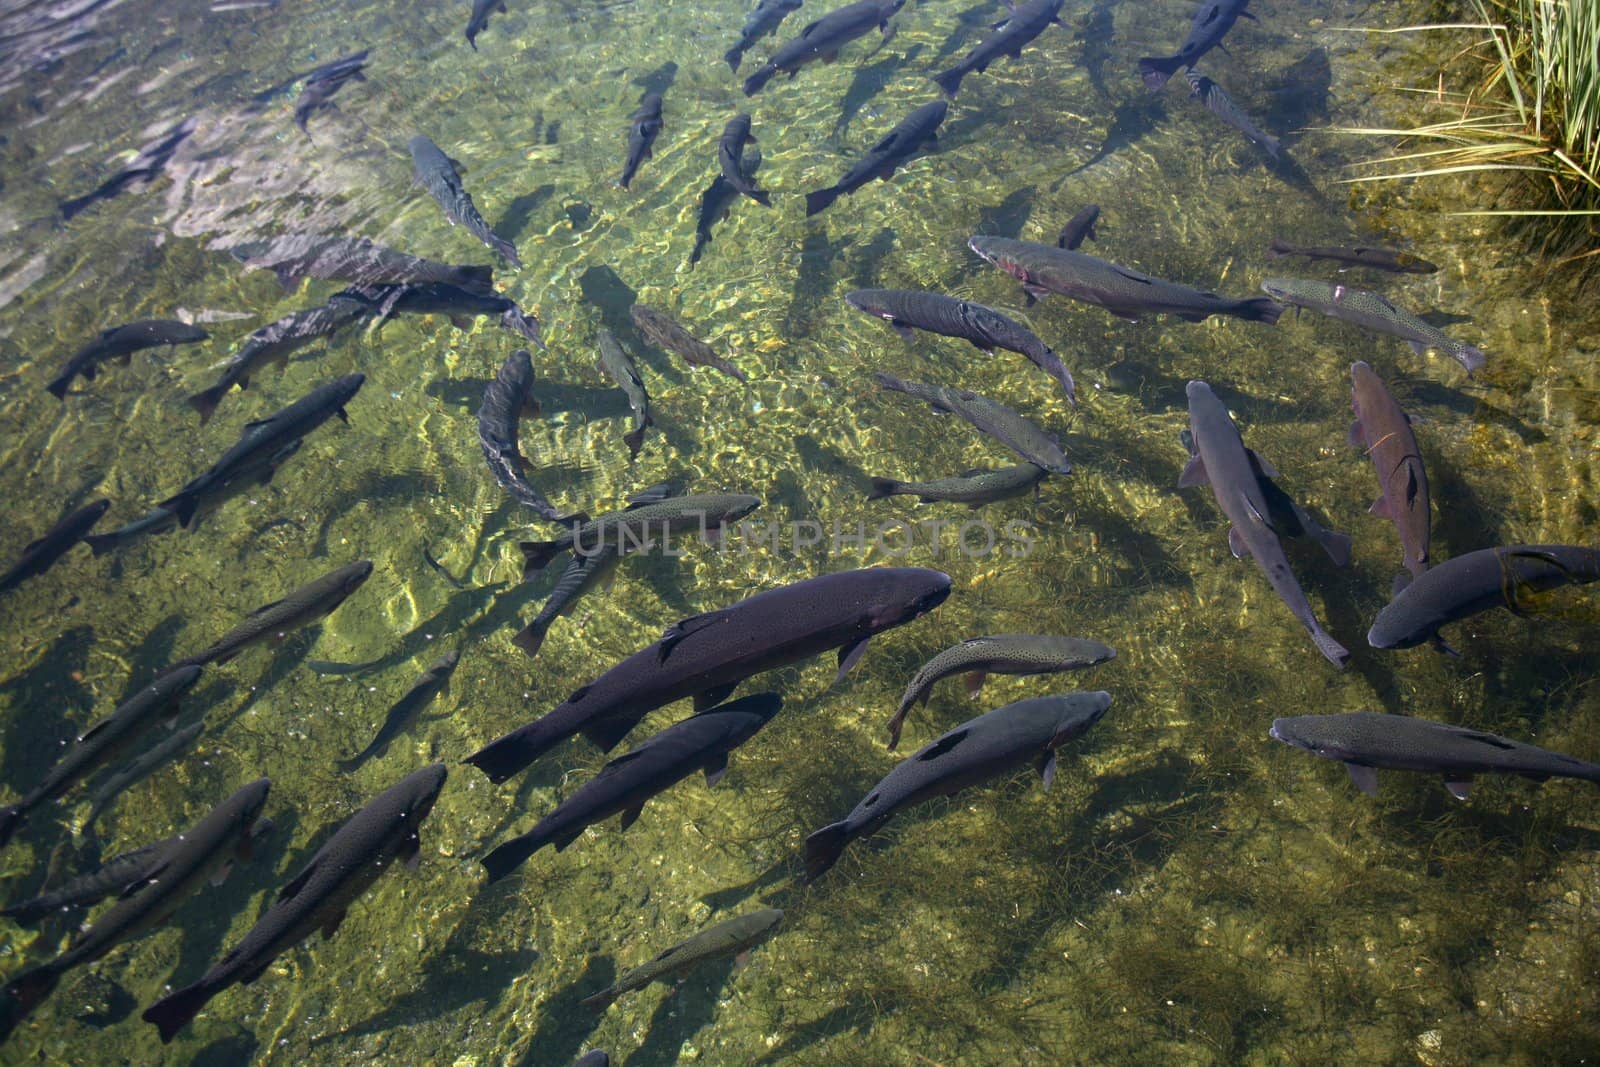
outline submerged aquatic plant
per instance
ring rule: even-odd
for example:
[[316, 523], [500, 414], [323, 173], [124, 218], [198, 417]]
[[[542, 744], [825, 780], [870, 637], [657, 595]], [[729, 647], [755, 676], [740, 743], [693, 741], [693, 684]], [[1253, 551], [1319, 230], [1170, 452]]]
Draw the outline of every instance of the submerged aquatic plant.
[[1370, 182], [1483, 172], [1507, 176], [1516, 195], [1506, 206], [1458, 214], [1506, 216], [1524, 223], [1524, 231], [1545, 254], [1558, 257], [1558, 265], [1579, 261], [1584, 276], [1600, 278], [1600, 62], [1600, 0], [1471, 0], [1479, 21], [1417, 25], [1373, 32], [1467, 31], [1482, 34], [1454, 57], [1469, 68], [1462, 76], [1477, 81], [1464, 91], [1446, 90], [1443, 69], [1436, 88], [1406, 88], [1452, 117], [1408, 128], [1336, 127], [1333, 132], [1439, 144], [1354, 165], [1373, 170], [1346, 182]]

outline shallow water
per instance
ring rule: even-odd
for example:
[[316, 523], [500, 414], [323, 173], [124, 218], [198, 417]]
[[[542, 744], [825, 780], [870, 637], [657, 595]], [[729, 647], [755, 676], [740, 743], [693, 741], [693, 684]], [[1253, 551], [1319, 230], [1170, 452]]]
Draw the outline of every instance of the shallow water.
[[[516, 4], [465, 47], [466, 4], [298, 3], [236, 8], [117, 2], [5, 14], [0, 99], [0, 495], [8, 504], [0, 561], [94, 495], [114, 500], [101, 532], [139, 516], [232, 445], [240, 429], [341, 373], [368, 375], [349, 417], [316, 430], [274, 480], [183, 533], [159, 535], [100, 559], [82, 547], [2, 601], [0, 760], [9, 797], [39, 782], [60, 744], [169, 662], [203, 647], [249, 610], [354, 557], [376, 561], [370, 581], [322, 625], [209, 671], [188, 706], [208, 709], [202, 750], [138, 784], [81, 835], [87, 792], [39, 815], [2, 854], [9, 901], [34, 892], [54, 851], [67, 870], [179, 831], [247, 779], [271, 775], [272, 845], [145, 940], [71, 975], [0, 1052], [15, 1062], [565, 1063], [590, 1046], [623, 1063], [1575, 1062], [1600, 1050], [1600, 803], [1587, 783], [1486, 778], [1463, 805], [1431, 778], [1389, 773], [1373, 801], [1338, 768], [1267, 739], [1273, 716], [1377, 708], [1459, 722], [1600, 760], [1593, 594], [1555, 593], [1532, 619], [1493, 612], [1452, 631], [1464, 659], [1368, 649], [1363, 636], [1401, 563], [1393, 526], [1364, 512], [1376, 492], [1370, 464], [1347, 443], [1350, 362], [1369, 360], [1414, 414], [1435, 497], [1435, 558], [1511, 541], [1595, 542], [1596, 323], [1592, 309], [1551, 303], [1516, 246], [1453, 216], [1461, 189], [1349, 193], [1338, 181], [1367, 146], [1303, 128], [1371, 121], [1382, 86], [1416, 80], [1418, 63], [1342, 29], [1400, 13], [1304, 1], [1265, 8], [1200, 65], [1287, 148], [1279, 167], [1173, 86], [1152, 97], [1133, 73], [1137, 56], [1174, 50], [1188, 25], [1183, 5], [1067, 4], [1063, 26], [965, 82], [933, 152], [808, 221], [800, 205], [936, 89], [926, 77], [975, 45], [1001, 6], [928, 0], [900, 11], [892, 39], [871, 37], [746, 101], [722, 59], [746, 13], [738, 2]], [[517, 539], [548, 529], [510, 503], [484, 467], [474, 417], [484, 386], [519, 341], [493, 324], [408, 316], [310, 348], [229, 398], [203, 430], [184, 401], [251, 330], [338, 290], [315, 280], [289, 292], [214, 247], [295, 229], [346, 232], [449, 263], [493, 262], [411, 182], [406, 140], [422, 132], [466, 165], [466, 188], [527, 265], [499, 286], [542, 320], [549, 351], [532, 353], [542, 414], [521, 424], [533, 479], [560, 507], [602, 513], [654, 482], [761, 495], [767, 534], [624, 563], [613, 587], [587, 596], [531, 660], [509, 643], [559, 571], [519, 589]], [[712, 791], [690, 781], [656, 800], [625, 835], [611, 823], [485, 890], [476, 855], [539, 817], [603, 762], [578, 740], [499, 788], [459, 759], [539, 713], [683, 616], [828, 570], [897, 561], [947, 570], [956, 590], [932, 615], [874, 640], [859, 670], [833, 688], [831, 658], [762, 678], [789, 702]], [[1068, 755], [1049, 794], [1022, 772], [903, 815], [811, 888], [796, 884], [802, 837], [845, 813], [891, 765], [882, 728], [915, 667], [964, 636], [1032, 630], [1092, 636], [1119, 649], [1117, 661], [1074, 676], [991, 679], [976, 702], [947, 680], [908, 727], [903, 753], [987, 707], [1071, 687], [1111, 690], [1113, 709]], [[965, 250], [974, 232], [1046, 241], [1089, 201], [1104, 207], [1095, 255], [1242, 297], [1272, 273], [1334, 278], [1328, 265], [1267, 258], [1274, 234], [1302, 243], [1400, 242], [1443, 266], [1434, 276], [1341, 275], [1411, 308], [1471, 315], [1449, 331], [1489, 354], [1482, 374], [1316, 316], [1128, 323], [1058, 296], [1026, 309], [1016, 284]], [[435, 758], [453, 765], [415, 870], [386, 873], [332, 938], [283, 955], [259, 982], [225, 992], [166, 1049], [137, 1013], [234, 944], [325, 836], [372, 795]], [[1348, 571], [1303, 545], [1289, 555], [1321, 619], [1355, 654], [1343, 673], [1327, 665], [1251, 563], [1233, 560], [1209, 489], [1178, 490], [1188, 378], [1208, 379], [1293, 496], [1357, 542]], [[975, 517], [1026, 526], [1027, 550], [961, 551], [957, 531], [875, 543], [881, 522], [974, 519], [962, 506], [863, 500], [873, 474], [921, 480], [1014, 461], [992, 440], [873, 384], [871, 370], [978, 389], [1060, 433], [1076, 471]], [[1078, 376], [1079, 408], [1021, 357], [922, 334], [909, 344], [841, 299], [866, 286], [929, 288], [984, 302], [1027, 320]], [[578, 1002], [628, 968], [715, 920], [763, 905], [788, 909], [781, 930], [741, 968], [720, 964], [592, 1014]], [[722, 125], [739, 108], [752, 112], [774, 210], [738, 201], [695, 269], [686, 264]], [[109, 325], [190, 316], [213, 333], [205, 344], [142, 352], [57, 401], [42, 387], [84, 340]], [[161, 180], [60, 223], [55, 202], [89, 191], [154, 134], [191, 113], [200, 120]], [[347, 777], [333, 763], [362, 749], [393, 702], [447, 646], [464, 655], [446, 696], [384, 755]], [[750, 375], [750, 387], [641, 346], [626, 317], [635, 299], [666, 308]], [[630, 465], [625, 402], [595, 366], [594, 329], [606, 324], [638, 355], [660, 425]], [[290, 122], [296, 86], [252, 106], [252, 95], [363, 46], [371, 64], [302, 135]], [[628, 193], [617, 189], [630, 113], [646, 89], [664, 91], [665, 129]], [[0, 925], [5, 977], [55, 954], [69, 929]], [[813, 0], [747, 55], [741, 76], [825, 7]], [[1115, 29], [1094, 82], [1082, 33], [1109, 13]], [[675, 705], [654, 713], [629, 743], [682, 715]]]

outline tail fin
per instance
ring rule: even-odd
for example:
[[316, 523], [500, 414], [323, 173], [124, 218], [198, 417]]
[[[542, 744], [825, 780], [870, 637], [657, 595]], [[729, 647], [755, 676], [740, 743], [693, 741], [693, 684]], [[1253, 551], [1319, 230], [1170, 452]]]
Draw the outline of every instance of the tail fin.
[[548, 629], [548, 624], [536, 620], [529, 623], [512, 638], [513, 645], [520, 648], [530, 657], [536, 656], [541, 648]]
[[0, 1004], [0, 1042], [4, 1041], [16, 1027], [26, 1020], [38, 1004], [52, 992], [59, 982], [60, 972], [48, 964], [24, 973], [7, 985], [0, 997], [5, 1002]]
[[102, 535], [86, 535], [82, 540], [91, 547], [93, 557], [99, 557], [105, 554], [116, 550], [121, 540], [111, 533]]
[[641, 449], [646, 429], [650, 423], [645, 423], [623, 435], [623, 441], [630, 450], [631, 458], [636, 458]]
[[1152, 91], [1159, 91], [1182, 65], [1183, 61], [1178, 55], [1162, 57], [1141, 57], [1138, 62], [1139, 73], [1147, 88]]
[[56, 378], [46, 386], [48, 392], [63, 401], [75, 374], [69, 371]]
[[223, 396], [227, 392], [228, 386], [222, 382], [187, 398], [187, 403], [199, 413], [202, 426], [206, 424], [214, 414]]
[[739, 45], [735, 45], [726, 52], [723, 57], [728, 63], [732, 72], [736, 73], [742, 60], [743, 52], [743, 48]]
[[851, 839], [846, 822], [838, 822], [824, 827], [808, 836], [805, 841], [806, 881], [814, 881], [834, 865]]
[[602, 1012], [619, 997], [620, 991], [609, 985], [607, 988], [581, 1001], [582, 1005], [598, 1012]]
[[493, 265], [462, 265], [455, 268], [456, 284], [461, 288], [477, 291], [493, 291]]
[[551, 747], [550, 743], [538, 739], [533, 729], [538, 725], [537, 721], [495, 740], [463, 761], [480, 769], [496, 784], [503, 782], [522, 770]]
[[70, 220], [94, 202], [97, 197], [92, 193], [82, 197], [61, 201], [59, 207], [64, 220]]
[[958, 65], [931, 77], [941, 89], [951, 100], [956, 97], [961, 83], [967, 71], [962, 65]]
[[531, 855], [548, 842], [529, 833], [521, 835], [506, 842], [494, 849], [479, 861], [488, 873], [488, 881], [492, 883], [510, 874], [523, 864]]
[[824, 189], [806, 193], [806, 216], [810, 217], [828, 208], [841, 194], [835, 186]]
[[1242, 301], [1230, 312], [1243, 319], [1275, 325], [1286, 307], [1269, 297], [1254, 297]]
[[745, 96], [752, 96], [767, 84], [777, 71], [776, 67], [769, 63], [757, 70], [744, 81], [742, 88]]
[[9, 843], [17, 829], [21, 827], [26, 817], [26, 811], [19, 805], [11, 805], [0, 809], [0, 848]]
[[902, 483], [894, 479], [879, 477], [871, 477], [872, 488], [866, 499], [873, 500], [888, 498], [901, 492]]
[[1282, 256], [1295, 254], [1297, 250], [1279, 237], [1273, 237], [1269, 247], [1269, 253], [1274, 259]]
[[1320, 530], [1318, 540], [1329, 556], [1337, 566], [1346, 566], [1350, 562], [1353, 541], [1350, 535], [1336, 531], [1326, 530]]
[[141, 1016], [144, 1020], [157, 1026], [163, 1043], [167, 1043], [196, 1016], [212, 996], [211, 991], [201, 983], [196, 983], [162, 999], [145, 1011]]
[[1451, 354], [1464, 366], [1469, 377], [1475, 372], [1486, 365], [1486, 357], [1481, 350], [1473, 346], [1465, 344], [1458, 344]]
[[1351, 654], [1331, 636], [1319, 627], [1312, 627], [1311, 632], [1313, 639], [1319, 650], [1325, 657], [1337, 667], [1344, 668]]
[[523, 577], [525, 581], [532, 575], [544, 569], [554, 557], [570, 546], [570, 541], [563, 539], [543, 542], [533, 541], [520, 542], [519, 546], [525, 557]]

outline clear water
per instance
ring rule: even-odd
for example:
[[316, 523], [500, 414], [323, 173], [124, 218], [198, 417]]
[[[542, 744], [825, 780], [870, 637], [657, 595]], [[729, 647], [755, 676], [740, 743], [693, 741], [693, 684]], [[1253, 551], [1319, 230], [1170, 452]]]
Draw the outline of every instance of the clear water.
[[[1363, 636], [1401, 562], [1393, 528], [1364, 512], [1376, 490], [1369, 463], [1346, 441], [1349, 362], [1368, 359], [1414, 411], [1434, 487], [1436, 556], [1517, 540], [1594, 542], [1598, 329], [1592, 307], [1553, 303], [1514, 244], [1448, 214], [1481, 192], [1433, 186], [1408, 199], [1336, 185], [1365, 146], [1304, 128], [1372, 121], [1384, 87], [1430, 69], [1342, 29], [1402, 12], [1283, 0], [1202, 64], [1289, 151], [1280, 168], [1173, 87], [1151, 98], [1132, 71], [1137, 56], [1174, 50], [1188, 25], [1183, 5], [1067, 3], [1060, 27], [965, 84], [933, 154], [807, 221], [800, 193], [830, 182], [934, 87], [927, 78], [978, 41], [1000, 5], [925, 0], [901, 12], [893, 39], [870, 38], [746, 101], [722, 59], [746, 12], [734, 1], [519, 4], [465, 47], [466, 4], [298, 3], [234, 8], [127, 2], [9, 6], [0, 79], [0, 479], [6, 560], [69, 508], [107, 494], [106, 529], [138, 516], [231, 445], [241, 428], [340, 373], [368, 375], [349, 422], [320, 428], [274, 480], [186, 533], [162, 535], [98, 560], [81, 548], [2, 602], [0, 744], [8, 796], [37, 783], [62, 742], [168, 661], [197, 650], [251, 609], [353, 557], [377, 562], [369, 583], [323, 625], [211, 671], [192, 701], [210, 708], [202, 750], [135, 787], [83, 835], [84, 793], [39, 816], [1, 856], [10, 899], [35, 890], [53, 853], [66, 870], [178, 831], [248, 778], [272, 776], [272, 846], [147, 939], [72, 975], [0, 1052], [8, 1062], [561, 1064], [597, 1045], [621, 1063], [1573, 1062], [1600, 1049], [1600, 804], [1586, 783], [1486, 779], [1464, 805], [1421, 776], [1386, 775], [1377, 801], [1357, 793], [1341, 769], [1267, 739], [1274, 715], [1381, 708], [1478, 726], [1600, 759], [1593, 596], [1557, 594], [1534, 620], [1491, 613], [1462, 628], [1463, 659], [1367, 650]], [[972, 517], [963, 507], [863, 501], [869, 475], [927, 479], [1012, 460], [997, 444], [873, 385], [871, 370], [977, 388], [1060, 431], [1077, 470], [980, 516], [1031, 524], [1032, 552], [974, 558], [924, 541], [904, 554], [792, 544], [629, 561], [528, 659], [508, 641], [554, 577], [518, 589], [517, 536], [541, 531], [503, 497], [479, 455], [474, 414], [485, 382], [518, 341], [492, 324], [409, 317], [311, 349], [232, 397], [204, 430], [184, 403], [251, 329], [332, 294], [336, 282], [285, 290], [210, 246], [299, 228], [350, 233], [451, 263], [491, 260], [411, 182], [405, 142], [422, 132], [466, 164], [466, 186], [527, 264], [500, 284], [543, 321], [550, 351], [533, 353], [543, 414], [521, 430], [534, 479], [559, 505], [599, 512], [669, 475], [697, 490], [756, 492], [775, 523]], [[897, 559], [948, 570], [956, 593], [930, 617], [878, 639], [844, 686], [821, 661], [764, 678], [790, 701], [713, 791], [689, 781], [657, 800], [625, 835], [609, 824], [486, 891], [475, 855], [537, 818], [603, 762], [578, 741], [501, 788], [457, 762], [687, 616], [814, 573]], [[1114, 708], [1065, 763], [1050, 794], [1022, 773], [904, 815], [812, 888], [794, 883], [803, 835], [844, 813], [892, 764], [881, 729], [915, 666], [963, 636], [1028, 629], [1084, 635], [1115, 645], [1120, 658], [1081, 677], [992, 680], [977, 703], [943, 682], [904, 747], [1004, 701], [1079, 685], [1112, 691]], [[1347, 275], [1412, 307], [1471, 315], [1453, 330], [1491, 356], [1474, 383], [1454, 363], [1320, 319], [1125, 322], [1057, 297], [1026, 310], [1015, 284], [964, 250], [975, 231], [1047, 241], [1087, 202], [1104, 206], [1098, 253], [1158, 275], [1245, 296], [1273, 272], [1332, 277], [1326, 266], [1266, 258], [1272, 235], [1308, 243], [1401, 242], [1444, 266], [1427, 278]], [[325, 836], [370, 796], [434, 758], [453, 764], [415, 872], [386, 873], [334, 937], [286, 954], [256, 984], [227, 991], [166, 1049], [137, 1012], [220, 957]], [[1333, 671], [1249, 563], [1232, 560], [1209, 491], [1176, 491], [1190, 377], [1209, 379], [1295, 496], [1357, 542], [1349, 571], [1307, 549], [1291, 556], [1319, 614], [1356, 657]], [[840, 299], [849, 288], [933, 288], [1024, 315], [1079, 377], [1078, 410], [1022, 358], [923, 335], [910, 345]], [[750, 374], [750, 387], [636, 346], [662, 429], [629, 464], [622, 397], [594, 366], [597, 325], [622, 335], [634, 298], [666, 308]], [[631, 995], [596, 1017], [579, 1000], [709, 921], [765, 904], [789, 909], [781, 931], [749, 959]], [[685, 267], [722, 124], [751, 110], [776, 208], [737, 202], [696, 270]], [[113, 367], [59, 403], [41, 387], [88, 336], [137, 317], [202, 320], [214, 340]], [[351, 777], [336, 772], [423, 668], [458, 643], [464, 658], [436, 713]], [[192, 113], [200, 122], [162, 180], [59, 224], [55, 202], [89, 191], [156, 131]], [[367, 83], [347, 85], [304, 137], [290, 124], [294, 87], [252, 109], [252, 95], [361, 46], [372, 50]], [[629, 193], [615, 189], [631, 112], [645, 88], [664, 89], [666, 127]], [[50, 957], [70, 933], [59, 923], [42, 932], [0, 923], [4, 974]], [[1116, 35], [1086, 49], [1082, 29], [1108, 13]], [[457, 590], [423, 560], [428, 550], [466, 584]], [[635, 739], [683, 714], [677, 705], [652, 715]], [[827, 9], [810, 0], [778, 40]], [[1082, 65], [1103, 51], [1103, 92]]]

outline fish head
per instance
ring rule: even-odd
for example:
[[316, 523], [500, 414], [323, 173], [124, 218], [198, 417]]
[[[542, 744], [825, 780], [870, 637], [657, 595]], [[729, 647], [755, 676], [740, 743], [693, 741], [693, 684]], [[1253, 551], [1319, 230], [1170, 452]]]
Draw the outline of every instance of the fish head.
[[742, 494], [736, 494], [729, 497], [729, 501], [719, 516], [719, 524], [724, 524], [736, 522], [752, 512], [762, 504], [762, 499], [754, 495]]
[[1297, 304], [1296, 295], [1299, 289], [1298, 280], [1289, 278], [1267, 278], [1262, 281], [1261, 289], [1278, 302], [1286, 304]]
[[1007, 273], [1020, 278], [1025, 277], [1026, 273], [1014, 257], [1006, 253], [1004, 239], [976, 235], [969, 239], [968, 248], [981, 258]]
[[271, 783], [269, 778], [263, 777], [244, 786], [235, 794], [238, 804], [235, 814], [236, 825], [245, 830], [254, 826], [263, 809], [269, 793]]
[[877, 632], [907, 623], [937, 607], [947, 598], [953, 583], [948, 575], [935, 570], [918, 568], [883, 568], [894, 573], [884, 576], [890, 580], [890, 587], [880, 599], [869, 605], [867, 624], [871, 632]]
[[420, 823], [432, 810], [448, 774], [444, 763], [436, 763], [413, 773], [404, 782], [407, 794], [404, 817], [404, 822], [413, 827]]
[[1071, 693], [1061, 697], [1062, 707], [1048, 747], [1055, 748], [1084, 734], [1101, 719], [1112, 703], [1112, 696], [1106, 691]]
[[365, 582], [372, 572], [373, 564], [371, 560], [358, 560], [348, 565], [341, 576], [338, 587], [341, 597], [350, 595]]
[[1342, 761], [1350, 757], [1348, 749], [1337, 736], [1324, 725], [1330, 720], [1337, 720], [1340, 716], [1325, 716], [1311, 715], [1275, 719], [1269, 730], [1270, 737], [1323, 758]]
[[846, 302], [856, 309], [871, 315], [886, 319], [893, 319], [893, 314], [886, 309], [880, 298], [881, 290], [856, 290], [847, 293], [844, 298]]
[[358, 392], [365, 382], [365, 375], [361, 373], [355, 373], [338, 379], [335, 383], [334, 395], [338, 398], [341, 406]]

